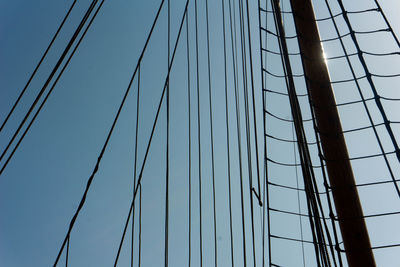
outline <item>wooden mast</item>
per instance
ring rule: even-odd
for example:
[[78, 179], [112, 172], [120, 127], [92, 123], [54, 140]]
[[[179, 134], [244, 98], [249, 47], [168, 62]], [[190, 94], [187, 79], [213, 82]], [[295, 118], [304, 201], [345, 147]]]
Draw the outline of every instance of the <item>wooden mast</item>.
[[332, 192], [340, 227], [347, 259], [349, 266], [353, 267], [357, 266], [364, 267], [376, 266], [363, 214], [347, 149], [345, 142], [327, 67], [323, 55], [323, 51], [314, 14], [311, 0], [290, 0], [304, 69], [307, 85], [309, 92], [321, 141], [323, 151], [326, 162], [329, 179], [332, 188]]

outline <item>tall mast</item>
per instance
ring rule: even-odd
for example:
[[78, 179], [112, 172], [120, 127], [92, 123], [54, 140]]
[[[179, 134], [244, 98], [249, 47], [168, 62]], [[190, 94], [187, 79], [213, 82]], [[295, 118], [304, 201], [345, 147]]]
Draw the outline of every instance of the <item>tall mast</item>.
[[330, 183], [332, 188], [332, 192], [340, 227], [348, 263], [350, 267], [360, 266], [365, 267], [376, 266], [360, 202], [350, 161], [334, 96], [327, 67], [323, 57], [323, 51], [314, 14], [311, 0], [290, 0], [300, 49], [307, 86], [315, 115], [316, 123], [318, 128]]

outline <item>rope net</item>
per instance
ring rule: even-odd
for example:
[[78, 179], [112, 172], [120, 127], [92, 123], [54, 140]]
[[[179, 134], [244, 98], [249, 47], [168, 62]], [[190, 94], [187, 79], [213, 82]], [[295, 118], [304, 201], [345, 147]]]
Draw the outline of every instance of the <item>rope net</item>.
[[[304, 77], [301, 55], [297, 41], [298, 36], [295, 29], [293, 13], [289, 1], [280, 1], [280, 13], [273, 9], [273, 1], [261, 1], [260, 11], [261, 21], [260, 28], [262, 59], [266, 154], [267, 200], [267, 207], [269, 215], [268, 240], [271, 266], [288, 266], [295, 265], [312, 266], [348, 266], [342, 242], [339, 225], [332, 197], [332, 191], [326, 171], [326, 158], [321, 150], [320, 136], [330, 134], [319, 131], [313, 111], [319, 108], [310, 100], [306, 83], [308, 77]], [[399, 162], [397, 142], [398, 138], [397, 123], [399, 115], [395, 107], [399, 101], [397, 89], [393, 85], [400, 81], [395, 66], [399, 64], [399, 44], [395, 33], [388, 22], [379, 4], [375, 1], [365, 1], [361, 4], [350, 3], [339, 1], [326, 1], [322, 3], [315, 3], [315, 14], [323, 50], [323, 57], [328, 67], [333, 89], [354, 174], [377, 266], [390, 265], [387, 260], [399, 253], [399, 233], [396, 228], [400, 219], [398, 205], [399, 200], [398, 179]], [[296, 137], [293, 116], [294, 107], [290, 103], [287, 84], [288, 75], [282, 64], [285, 53], [279, 43], [279, 37], [284, 37], [288, 48], [287, 55], [290, 59], [295, 87], [302, 117], [301, 126], [308, 137], [306, 146], [311, 156], [310, 162], [315, 179], [312, 194], [306, 192], [307, 185], [299, 155], [299, 146], [304, 145]], [[286, 36], [279, 36], [277, 18], [281, 19]], [[320, 213], [316, 214], [310, 207], [312, 202], [317, 202]], [[291, 251], [291, 258], [281, 251]], [[318, 234], [322, 238], [316, 242]]]

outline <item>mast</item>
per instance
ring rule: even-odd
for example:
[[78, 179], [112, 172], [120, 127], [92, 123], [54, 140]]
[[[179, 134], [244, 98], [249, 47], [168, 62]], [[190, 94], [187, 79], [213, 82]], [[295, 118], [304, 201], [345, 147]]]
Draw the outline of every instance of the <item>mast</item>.
[[333, 92], [327, 67], [323, 58], [322, 48], [311, 0], [290, 0], [300, 49], [307, 86], [315, 115], [316, 123], [320, 136], [324, 158], [326, 165], [342, 236], [347, 259], [348, 263], [350, 267], [361, 266], [365, 267], [376, 266], [364, 218], [346, 145]]

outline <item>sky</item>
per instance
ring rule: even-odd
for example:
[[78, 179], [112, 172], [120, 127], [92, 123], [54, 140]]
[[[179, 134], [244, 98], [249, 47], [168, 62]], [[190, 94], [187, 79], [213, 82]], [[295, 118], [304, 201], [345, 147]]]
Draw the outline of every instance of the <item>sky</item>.
[[[110, 0], [105, 3], [38, 117], [0, 178], [0, 266], [48, 266], [53, 264], [101, 149], [126, 88], [137, 63], [160, 1], [134, 1]], [[138, 82], [137, 74], [122, 112], [70, 238], [69, 261], [70, 266], [108, 266], [113, 265], [132, 198], [135, 146], [136, 105]], [[191, 170], [192, 208], [192, 264], [199, 267], [199, 207], [197, 92], [194, 14], [194, 1], [189, 2], [189, 35], [183, 28], [170, 78], [170, 202], [169, 266], [186, 266], [188, 261], [188, 211], [189, 165]], [[72, 1], [16, 1], [2, 0], [0, 6], [0, 116], [3, 120], [34, 69]], [[213, 112], [218, 259], [219, 266], [231, 266], [228, 198], [227, 147], [225, 120], [225, 96], [221, 1], [209, 1], [212, 104]], [[166, 139], [166, 106], [164, 100], [143, 174], [142, 187], [142, 266], [161, 266], [164, 262], [165, 171]], [[168, 61], [167, 9], [164, 5], [140, 67], [140, 90], [138, 146], [138, 169], [142, 163], [166, 76]], [[203, 266], [214, 265], [213, 200], [205, 6], [205, 1], [199, 1], [199, 63], [202, 193]], [[248, 263], [252, 265], [249, 177], [246, 144], [245, 115], [241, 113], [240, 143], [237, 141], [234, 85], [229, 33], [227, 33], [229, 132], [230, 136], [234, 251], [237, 266], [243, 262], [240, 185], [238, 143], [242, 145], [245, 217], [246, 254]], [[0, 134], [0, 145], [3, 149], [39, 91], [90, 3], [86, 0], [77, 3], [54, 45], [8, 124]], [[256, 113], [258, 126], [259, 153], [262, 158], [262, 104], [257, 2], [250, 1]], [[390, 211], [397, 209], [389, 189], [360, 193], [367, 215], [381, 210]], [[371, 240], [381, 244], [398, 242], [400, 234], [396, 228], [398, 220], [391, 219], [367, 222], [372, 234]], [[297, 266], [301, 259], [301, 245], [275, 242], [273, 256], [285, 266]], [[376, 142], [365, 133], [363, 137], [346, 135], [351, 156], [375, 152], [375, 147], [362, 144]], [[382, 174], [383, 165], [379, 162], [367, 163], [353, 163], [356, 176], [370, 175], [361, 182], [368, 182]], [[304, 201], [298, 204], [296, 195], [273, 190], [271, 200], [285, 208], [305, 211]], [[177, 36], [185, 1], [171, 1], [171, 51]], [[300, 234], [298, 220], [276, 216], [270, 228], [296, 235]], [[382, 0], [382, 7], [396, 33], [400, 34], [400, 22], [396, 13], [400, 3]], [[341, 108], [344, 129], [365, 124], [365, 120], [358, 117], [362, 110]], [[271, 142], [269, 152], [284, 162], [293, 161], [296, 148], [279, 146]], [[255, 201], [256, 261], [261, 264], [261, 209]], [[391, 61], [369, 62], [380, 73], [396, 73], [400, 65], [397, 59]], [[359, 41], [373, 51], [399, 49], [375, 38]], [[390, 249], [375, 256], [380, 266], [391, 266], [399, 250]], [[129, 266], [131, 232], [129, 227], [118, 266]], [[282, 137], [292, 139], [292, 126], [275, 126], [272, 118], [267, 129]], [[269, 107], [290, 120], [290, 112], [280, 101], [271, 97], [266, 102]], [[342, 66], [329, 62], [328, 67], [333, 81], [348, 77]], [[288, 171], [271, 167], [268, 174], [273, 177], [278, 174], [290, 178], [289, 183], [295, 183], [295, 167]], [[188, 89], [186, 47], [187, 35], [189, 40], [191, 109], [188, 111]], [[392, 86], [399, 78], [388, 81], [376, 81], [394, 98], [400, 95]], [[135, 264], [138, 259], [138, 201], [135, 207]], [[254, 127], [250, 134], [253, 183], [256, 176], [254, 146]], [[334, 88], [338, 103], [353, 96], [349, 89], [342, 93], [339, 85]], [[319, 24], [322, 39], [334, 36], [331, 26]], [[267, 64], [278, 72], [282, 71], [278, 60], [270, 57]], [[396, 106], [388, 106], [387, 113], [394, 121], [399, 114]], [[352, 10], [361, 8], [360, 1], [345, 1], [345, 6]], [[337, 45], [323, 45], [328, 57], [338, 50]], [[368, 27], [368, 18], [355, 18], [354, 25]], [[244, 110], [243, 86], [239, 86], [239, 105]], [[191, 119], [191, 166], [189, 163], [189, 115]], [[307, 262], [312, 266], [313, 249], [307, 248]], [[326, 17], [324, 7], [316, 4], [316, 13]], [[286, 19], [287, 36], [291, 36], [290, 17]], [[285, 90], [282, 84], [271, 79], [270, 84]], [[292, 248], [290, 258], [281, 248]], [[260, 174], [265, 172], [260, 158]], [[65, 251], [59, 265], [65, 264]], [[394, 162], [395, 172], [399, 172], [398, 163]], [[227, 16], [224, 25], [230, 26]], [[286, 0], [282, 9], [289, 7]], [[398, 138], [399, 128], [394, 128]], [[227, 0], [224, 11], [228, 12]]]

